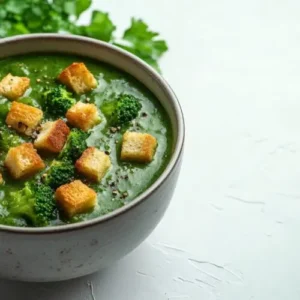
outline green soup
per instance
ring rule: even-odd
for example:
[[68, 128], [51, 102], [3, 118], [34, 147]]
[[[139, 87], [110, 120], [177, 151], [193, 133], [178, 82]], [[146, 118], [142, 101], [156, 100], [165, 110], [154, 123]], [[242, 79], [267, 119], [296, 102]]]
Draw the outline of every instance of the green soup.
[[[91, 129], [90, 135], [87, 141], [88, 146], [93, 146], [109, 154], [112, 166], [100, 183], [85, 182], [88, 186], [96, 191], [98, 204], [93, 211], [67, 218], [58, 209], [57, 218], [50, 222], [49, 225], [59, 225], [91, 219], [108, 213], [125, 205], [151, 186], [164, 170], [170, 159], [172, 146], [172, 136], [169, 118], [155, 96], [131, 76], [105, 64], [81, 57], [58, 55], [42, 55], [38, 54], [8, 58], [0, 61], [0, 80], [9, 73], [15, 76], [25, 76], [31, 79], [30, 87], [26, 92], [24, 96], [16, 100], [41, 108], [43, 90], [52, 86], [58, 85], [57, 76], [65, 68], [74, 62], [84, 62], [87, 67], [97, 80], [98, 84], [97, 88], [88, 93], [79, 95], [73, 94], [74, 98], [78, 101], [94, 103], [99, 110], [101, 120], [100, 124]], [[120, 160], [120, 154], [123, 134], [126, 130], [152, 134], [157, 140], [157, 148], [152, 162], [144, 164], [140, 163], [125, 162]], [[103, 104], [116, 98], [122, 94], [134, 95], [140, 102], [142, 107], [137, 118], [113, 133], [104, 115], [101, 111]], [[27, 180], [39, 180], [46, 169], [33, 177], [23, 180], [13, 180], [3, 164], [7, 152], [0, 148], [0, 170], [6, 183], [0, 185], [0, 223], [19, 226], [32, 226], [25, 217], [12, 215], [4, 204], [9, 200], [11, 192], [17, 191], [23, 188]], [[44, 156], [40, 152], [40, 155], [48, 167], [55, 156]], [[0, 117], [1, 127], [5, 127], [5, 109], [1, 109]], [[0, 109], [11, 102], [0, 95]], [[43, 122], [56, 119], [50, 113], [44, 114]], [[25, 141], [32, 142], [33, 138], [23, 137]], [[77, 173], [74, 178], [82, 178]]]

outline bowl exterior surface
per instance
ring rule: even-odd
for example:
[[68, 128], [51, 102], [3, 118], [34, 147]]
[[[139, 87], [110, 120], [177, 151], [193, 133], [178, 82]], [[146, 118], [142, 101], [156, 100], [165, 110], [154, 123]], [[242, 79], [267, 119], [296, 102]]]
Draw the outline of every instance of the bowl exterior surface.
[[168, 206], [174, 191], [181, 166], [184, 130], [183, 117], [175, 96], [165, 81], [149, 67], [133, 56], [108, 44], [81, 37], [58, 35], [32, 35], [0, 40], [0, 58], [21, 54], [53, 52], [76, 54], [85, 56], [114, 65], [120, 69], [129, 73], [140, 81], [155, 94], [167, 111], [171, 119], [175, 141], [173, 158], [164, 173], [153, 186], [127, 206], [101, 219], [61, 227], [41, 229], [14, 229], [0, 226], [0, 277], [16, 280], [41, 282], [65, 280], [82, 276], [95, 272], [110, 265], [134, 249], [152, 232], [163, 216]]

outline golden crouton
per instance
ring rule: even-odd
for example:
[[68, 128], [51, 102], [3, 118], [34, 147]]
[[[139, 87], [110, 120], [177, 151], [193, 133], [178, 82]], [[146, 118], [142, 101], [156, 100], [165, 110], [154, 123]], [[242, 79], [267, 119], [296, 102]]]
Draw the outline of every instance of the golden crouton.
[[87, 68], [84, 63], [77, 63], [75, 62], [62, 71], [58, 78], [60, 81], [71, 89], [73, 89], [77, 94], [81, 94], [89, 91], [93, 89], [97, 86], [97, 82], [93, 75]]
[[24, 77], [12, 76], [10, 73], [7, 75], [1, 80], [0, 85], [0, 94], [9, 99], [12, 100], [16, 99], [22, 96], [28, 88], [30, 84], [30, 79], [26, 77]]
[[79, 180], [76, 180], [68, 184], [63, 185], [58, 188], [55, 193], [55, 198], [57, 202], [60, 207], [69, 218], [75, 215], [80, 213], [84, 213], [91, 210], [95, 207], [96, 203], [97, 195], [95, 191], [83, 183]]
[[70, 132], [69, 128], [63, 120], [59, 119], [59, 120], [52, 122], [47, 122], [41, 125], [42, 129], [34, 143], [34, 146], [38, 149], [47, 151], [55, 153], [59, 153], [62, 149], [64, 146], [68, 136]]
[[76, 161], [75, 166], [78, 172], [90, 179], [90, 180], [98, 182], [102, 179], [107, 171], [111, 165], [110, 157], [103, 152], [99, 150], [94, 147], [88, 147], [83, 153], [80, 158]]
[[0, 184], [1, 186], [4, 182], [4, 180], [2, 174], [0, 172]]
[[123, 136], [122, 148], [121, 153], [121, 160], [133, 161], [140, 162], [144, 163], [151, 162], [153, 158], [157, 144], [156, 138], [149, 134], [144, 133], [130, 132], [127, 131]]
[[19, 132], [30, 136], [39, 124], [43, 117], [43, 113], [40, 109], [21, 103], [13, 101], [10, 110], [6, 118], [6, 123], [13, 128]]
[[93, 127], [94, 126], [100, 123], [100, 119], [99, 114], [97, 108], [94, 104], [89, 104], [83, 103], [79, 101], [67, 111], [66, 116], [67, 119], [69, 123], [73, 126], [81, 129], [85, 131], [87, 131]]
[[41, 170], [45, 168], [45, 164], [36, 151], [31, 143], [25, 143], [16, 147], [10, 148], [5, 159], [4, 164], [8, 169], [13, 178], [18, 179], [28, 177], [33, 175], [37, 173]]

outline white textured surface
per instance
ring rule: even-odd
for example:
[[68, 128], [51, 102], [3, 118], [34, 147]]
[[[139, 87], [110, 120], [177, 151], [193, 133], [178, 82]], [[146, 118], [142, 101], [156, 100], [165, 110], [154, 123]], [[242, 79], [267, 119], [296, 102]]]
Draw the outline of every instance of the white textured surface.
[[108, 270], [82, 279], [62, 283], [44, 284], [33, 284], [0, 282], [1, 295], [6, 295], [5, 300], [57, 300], [165, 300], [169, 299], [184, 300], [216, 299], [225, 300], [295, 300], [300, 299], [299, 271], [300, 227], [300, 76], [300, 2], [295, 0], [278, 1], [262, 0], [243, 1], [239, 0], [172, 0], [128, 0], [124, 3], [119, 0], [97, 2], [103, 9], [111, 12], [111, 16], [122, 29], [128, 25], [129, 16], [141, 16], [169, 41], [170, 49], [162, 64], [164, 74], [178, 95], [184, 110], [187, 124], [187, 134], [185, 156], [181, 177], [172, 203], [164, 219], [147, 241], [134, 252]]

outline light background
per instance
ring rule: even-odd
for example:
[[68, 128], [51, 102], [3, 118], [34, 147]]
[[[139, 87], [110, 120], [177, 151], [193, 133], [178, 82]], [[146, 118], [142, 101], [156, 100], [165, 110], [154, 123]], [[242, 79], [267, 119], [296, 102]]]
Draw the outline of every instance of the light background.
[[103, 0], [95, 1], [95, 5], [108, 12], [121, 30], [129, 25], [130, 16], [142, 17], [168, 41], [170, 49], [162, 62], [163, 73], [178, 95], [184, 110], [187, 128], [185, 155], [180, 179], [172, 203], [163, 220], [151, 236], [138, 249], [109, 269], [97, 274], [76, 280], [61, 283], [41, 284], [31, 284], [0, 281], [1, 299], [10, 300], [152, 300], [215, 300], [295, 300], [300, 299], [300, 233], [300, 73], [300, 2], [295, 0], [224, 0], [143, 0]]

